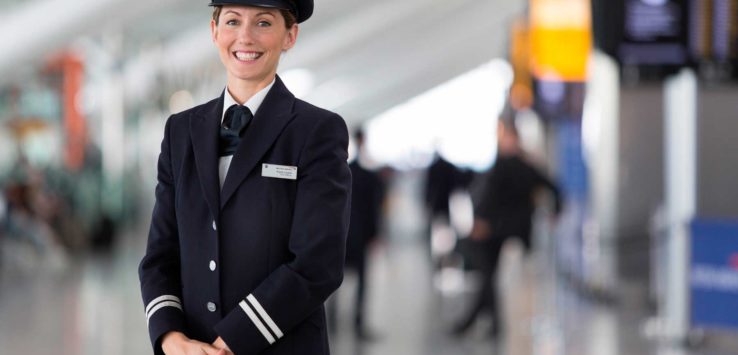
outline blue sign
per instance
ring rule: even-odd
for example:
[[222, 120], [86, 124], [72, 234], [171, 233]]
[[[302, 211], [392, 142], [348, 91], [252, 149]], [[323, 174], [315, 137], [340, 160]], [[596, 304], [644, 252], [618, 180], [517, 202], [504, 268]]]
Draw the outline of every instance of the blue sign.
[[738, 221], [695, 220], [691, 227], [691, 244], [692, 256], [689, 280], [691, 292], [691, 322], [693, 326], [709, 327], [734, 328], [738, 329]]

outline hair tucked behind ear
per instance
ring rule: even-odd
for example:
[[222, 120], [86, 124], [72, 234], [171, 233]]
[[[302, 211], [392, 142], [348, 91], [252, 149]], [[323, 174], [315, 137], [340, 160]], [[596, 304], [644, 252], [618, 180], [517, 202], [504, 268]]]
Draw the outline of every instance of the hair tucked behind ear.
[[218, 5], [216, 6], [214, 6], [212, 17], [212, 18], [215, 22], [216, 26], [217, 25], [219, 21], [219, 17], [222, 10], [222, 6]]
[[[297, 20], [295, 14], [287, 10], [281, 9], [280, 10], [280, 11], [282, 15], [285, 20], [285, 25], [287, 29], [290, 29], [293, 25], [297, 23]], [[288, 0], [291, 4], [293, 8], [297, 9], [298, 8], [296, 5], [294, 0]]]

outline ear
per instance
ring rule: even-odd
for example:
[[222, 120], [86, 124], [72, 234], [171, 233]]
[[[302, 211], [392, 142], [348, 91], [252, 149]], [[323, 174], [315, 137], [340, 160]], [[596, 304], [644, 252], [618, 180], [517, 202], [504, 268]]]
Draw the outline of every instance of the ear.
[[210, 23], [211, 33], [211, 37], [213, 42], [216, 42], [217, 38], [217, 24], [216, 24], [214, 19], [211, 19]]
[[292, 48], [296, 43], [299, 31], [299, 26], [295, 23], [288, 31], [283, 44], [282, 51], [286, 51]]

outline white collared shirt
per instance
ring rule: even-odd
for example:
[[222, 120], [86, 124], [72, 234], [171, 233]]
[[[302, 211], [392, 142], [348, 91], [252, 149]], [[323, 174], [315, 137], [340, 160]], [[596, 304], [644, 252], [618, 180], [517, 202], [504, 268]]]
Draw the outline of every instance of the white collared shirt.
[[[257, 110], [258, 110], [267, 94], [274, 84], [276, 79], [273, 79], [271, 83], [261, 90], [255, 93], [246, 103], [242, 104], [248, 108], [255, 117]], [[222, 188], [233, 157], [233, 155], [220, 157], [219, 162], [219, 176], [220, 188]], [[237, 105], [239, 104], [232, 96], [227, 87], [226, 88], [224, 94], [224, 100], [221, 121], [221, 125], [224, 119], [227, 109], [233, 105]]]

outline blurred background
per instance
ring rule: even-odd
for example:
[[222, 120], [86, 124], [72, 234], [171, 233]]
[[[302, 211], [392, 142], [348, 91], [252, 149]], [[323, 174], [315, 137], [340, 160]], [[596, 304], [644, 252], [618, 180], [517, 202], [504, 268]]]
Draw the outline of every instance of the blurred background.
[[[328, 303], [333, 354], [738, 354], [738, 20], [738, 0], [316, 0], [315, 17], [302, 25], [297, 47], [284, 55], [278, 73], [297, 97], [343, 115], [351, 131], [363, 130], [363, 144], [352, 138], [351, 160], [372, 178], [358, 189], [369, 192], [372, 209], [359, 211], [376, 225], [358, 241], [351, 237], [345, 282]], [[157, 158], [167, 116], [219, 96], [225, 85], [224, 71], [210, 39], [208, 1], [160, 0], [0, 0], [0, 333], [0, 349], [6, 354], [151, 354], [136, 267], [143, 256], [154, 195]], [[511, 199], [535, 203], [526, 214], [530, 232], [502, 232], [492, 224], [496, 246], [486, 253], [488, 241], [474, 237], [480, 221], [506, 205], [493, 202], [525, 178], [503, 172], [510, 155], [504, 133], [517, 132], [515, 155], [551, 183], [547, 193], [536, 188]], [[491, 287], [496, 296], [496, 316], [482, 314], [474, 323], [462, 321]]]

